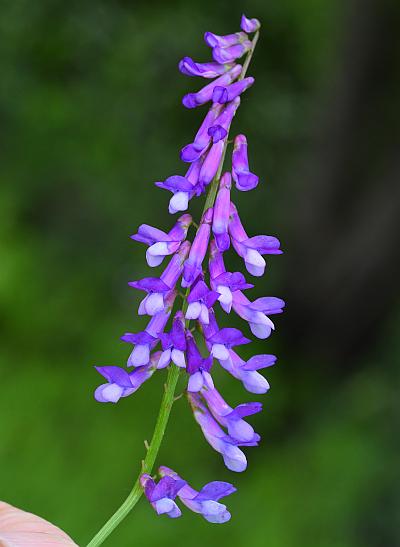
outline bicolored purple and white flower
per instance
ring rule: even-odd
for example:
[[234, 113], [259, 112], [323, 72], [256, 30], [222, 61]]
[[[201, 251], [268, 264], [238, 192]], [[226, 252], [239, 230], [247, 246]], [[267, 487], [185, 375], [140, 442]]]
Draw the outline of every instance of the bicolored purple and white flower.
[[142, 474], [140, 478], [140, 483], [147, 498], [158, 515], [165, 514], [171, 518], [177, 518], [181, 516], [181, 512], [175, 501], [179, 491], [187, 482], [181, 479], [176, 479], [167, 475], [161, 478], [157, 484], [149, 474], [148, 474]]
[[[201, 514], [208, 522], [215, 523], [223, 523], [229, 521], [231, 516], [225, 505], [219, 502], [220, 499], [236, 492], [236, 488], [230, 483], [219, 481], [214, 481], [207, 484], [198, 492], [187, 483], [178, 491], [177, 495], [181, 502], [193, 512]], [[158, 471], [161, 477], [169, 476], [176, 480], [183, 480], [175, 471], [165, 466], [161, 466]]]
[[235, 312], [241, 317], [249, 323], [249, 326], [252, 332], [257, 338], [264, 339], [268, 338], [275, 327], [269, 316], [275, 314], [282, 313], [285, 304], [282, 299], [275, 297], [261, 297], [252, 302], [240, 291], [238, 290], [233, 295], [232, 305]]
[[209, 338], [207, 338], [207, 342], [211, 345], [211, 353], [218, 361], [229, 359], [229, 350], [233, 347], [250, 343], [252, 341], [245, 337], [239, 329], [235, 328], [231, 328], [223, 328]]
[[213, 216], [213, 209], [209, 208], [204, 214], [194, 239], [187, 259], [184, 264], [182, 287], [190, 287], [200, 274], [202, 276], [202, 264], [206, 254], [208, 246], [210, 234], [212, 218]]
[[108, 381], [100, 386], [96, 389], [94, 396], [98, 402], [106, 402], [117, 403], [120, 398], [126, 397], [137, 391], [142, 384], [152, 376], [156, 369], [161, 352], [156, 352], [151, 356], [149, 364], [135, 368], [134, 372], [128, 372], [123, 368], [116, 366], [107, 366], [95, 367], [98, 372]]
[[259, 277], [264, 274], [266, 263], [262, 255], [269, 254], [281, 254], [280, 243], [276, 237], [263, 235], [249, 238], [241, 222], [235, 205], [231, 203], [229, 230], [232, 243], [238, 255], [243, 257], [247, 271], [254, 276]]
[[149, 247], [146, 252], [146, 259], [149, 266], [154, 267], [160, 265], [166, 256], [173, 254], [178, 250], [183, 240], [186, 238], [187, 232], [192, 222], [192, 217], [188, 214], [183, 214], [177, 221], [173, 228], [168, 233], [143, 223], [139, 228], [137, 233], [131, 236], [131, 239], [147, 244]]
[[173, 195], [169, 203], [169, 212], [174, 215], [177, 212], [187, 210], [190, 197], [193, 191], [193, 186], [189, 180], [186, 177], [177, 175], [169, 176], [165, 181], [154, 183], [159, 187], [171, 191]]
[[213, 381], [210, 372], [213, 363], [213, 359], [211, 355], [205, 358], [201, 354], [194, 338], [190, 331], [186, 331], [187, 355], [187, 365], [186, 370], [189, 375], [188, 386], [187, 388], [188, 392], [197, 392], [206, 386], [210, 388], [214, 387]]
[[181, 73], [190, 76], [197, 76], [210, 79], [215, 78], [229, 71], [234, 67], [234, 63], [221, 64], [216, 62], [210, 62], [202, 63], [196, 62], [191, 58], [186, 56], [180, 61], [178, 66]]
[[259, 439], [256, 433], [253, 441], [245, 442], [241, 442], [234, 439], [224, 431], [203, 403], [199, 394], [188, 392], [188, 399], [191, 404], [195, 419], [200, 426], [207, 442], [218, 452], [222, 455], [226, 467], [232, 471], [239, 472], [243, 472], [247, 467], [247, 460], [245, 455], [239, 446], [257, 446]]
[[190, 241], [183, 242], [178, 251], [172, 257], [168, 265], [159, 278], [151, 277], [141, 279], [141, 280], [129, 282], [130, 286], [138, 290], [142, 290], [147, 292], [147, 296], [142, 300], [139, 306], [138, 313], [140, 315], [146, 314], [152, 316], [165, 308], [167, 295], [175, 286], [183, 271], [183, 265], [188, 255], [190, 247]]
[[258, 185], [259, 177], [249, 170], [249, 166], [247, 150], [247, 140], [245, 135], [241, 134], [235, 137], [232, 158], [232, 175], [236, 184], [236, 188], [241, 191], [248, 191], [253, 189]]
[[183, 105], [187, 108], [191, 109], [202, 105], [212, 100], [213, 93], [215, 86], [226, 86], [232, 83], [240, 74], [242, 69], [241, 65], [236, 65], [228, 71], [224, 73], [220, 76], [210, 83], [206, 85], [196, 93], [189, 93], [184, 96], [182, 100]]
[[248, 283], [241, 272], [227, 272], [225, 266], [222, 254], [217, 247], [216, 242], [212, 239], [210, 246], [209, 262], [210, 282], [211, 288], [220, 294], [218, 300], [222, 308], [226, 313], [230, 313], [232, 307], [233, 293], [238, 290], [244, 290], [255, 287], [253, 285]]
[[161, 311], [157, 313], [152, 317], [144, 331], [137, 333], [125, 333], [121, 338], [121, 340], [130, 344], [135, 345], [128, 359], [127, 366], [136, 366], [146, 365], [150, 359], [150, 351], [158, 344], [159, 338], [159, 334], [163, 332], [170, 316], [176, 295], [176, 291], [170, 291], [165, 298], [165, 308]]
[[209, 324], [209, 310], [215, 303], [219, 296], [217, 292], [209, 289], [207, 285], [201, 277], [198, 277], [197, 281], [192, 285], [187, 299], [188, 305], [185, 318], [191, 320], [198, 320], [204, 324]]
[[157, 368], [165, 368], [172, 361], [177, 366], [181, 368], [186, 368], [186, 360], [185, 356], [186, 348], [185, 323], [182, 311], [178, 310], [176, 313], [172, 325], [171, 331], [168, 333], [160, 333], [159, 337], [161, 341], [163, 351], [162, 352], [158, 363]]
[[206, 387], [200, 392], [204, 398], [210, 411], [219, 424], [226, 428], [230, 437], [240, 442], [251, 442], [258, 441], [259, 437], [255, 432], [252, 426], [246, 422], [243, 418], [257, 413], [262, 410], [262, 404], [257, 402], [245, 403], [239, 405], [234, 409], [228, 405], [220, 394], [216, 388], [210, 389]]
[[221, 366], [233, 376], [242, 382], [245, 389], [251, 393], [260, 394], [266, 393], [270, 388], [268, 381], [257, 371], [269, 367], [275, 364], [276, 360], [276, 356], [268, 354], [257, 355], [253, 357], [246, 362], [234, 351], [230, 350], [228, 359], [220, 361]]

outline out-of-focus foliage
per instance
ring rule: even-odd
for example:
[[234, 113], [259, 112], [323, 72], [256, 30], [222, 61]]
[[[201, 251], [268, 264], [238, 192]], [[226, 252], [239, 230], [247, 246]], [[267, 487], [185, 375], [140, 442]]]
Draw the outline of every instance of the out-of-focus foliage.
[[[399, 320], [394, 278], [393, 192], [384, 192], [399, 171], [395, 153], [398, 88], [389, 33], [380, 29], [395, 20], [395, 2], [369, 0], [347, 4], [332, 0], [234, 1], [71, 2], [14, 0], [2, 5], [0, 111], [2, 142], [0, 201], [0, 316], [2, 335], [0, 350], [0, 498], [42, 516], [66, 530], [80, 544], [85, 544], [128, 494], [144, 453], [143, 440], [151, 435], [165, 377], [161, 371], [136, 394], [114, 406], [95, 403], [91, 393], [101, 379], [91, 365], [123, 364], [129, 349], [117, 339], [125, 330], [139, 330], [145, 323], [135, 315], [139, 297], [125, 284], [148, 273], [142, 247], [127, 238], [143, 221], [167, 229], [173, 221], [167, 212], [167, 195], [151, 183], [184, 170], [177, 151], [191, 140], [205, 110], [187, 111], [180, 104], [180, 96], [202, 84], [177, 73], [177, 62], [185, 54], [204, 61], [211, 55], [201, 39], [205, 29], [221, 34], [237, 31], [242, 10], [265, 24], [250, 71], [257, 83], [245, 96], [233, 129], [248, 135], [250, 160], [262, 183], [255, 192], [234, 196], [249, 232], [279, 234], [286, 254], [270, 261], [270, 271], [253, 292], [288, 298], [286, 316], [277, 319], [277, 332], [265, 344], [259, 340], [249, 351], [278, 353], [280, 361], [268, 374], [273, 389], [264, 399], [265, 410], [253, 420], [263, 438], [261, 448], [248, 450], [248, 472], [233, 476], [205, 443], [184, 399], [176, 404], [158, 462], [175, 468], [195, 486], [214, 479], [234, 481], [239, 492], [228, 501], [234, 519], [224, 526], [212, 526], [186, 511], [178, 522], [156, 516], [142, 501], [107, 544], [119, 547], [134, 545], [209, 545], [295, 547], [376, 547], [398, 543], [397, 441], [394, 429], [395, 385], [400, 348], [395, 334]], [[216, 381], [232, 404], [254, 399], [221, 370]], [[383, 202], [368, 190], [382, 188]], [[332, 254], [336, 246], [348, 252]]]

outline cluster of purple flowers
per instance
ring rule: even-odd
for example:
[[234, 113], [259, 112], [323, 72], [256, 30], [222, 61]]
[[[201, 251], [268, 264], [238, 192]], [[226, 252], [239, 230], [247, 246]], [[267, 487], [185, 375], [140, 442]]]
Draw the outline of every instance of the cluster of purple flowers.
[[[204, 212], [192, 242], [187, 239], [189, 229], [194, 226], [190, 214], [184, 213], [168, 233], [148, 225], [141, 225], [132, 238], [147, 245], [146, 260], [150, 267], [160, 266], [167, 255], [171, 257], [160, 277], [150, 277], [131, 282], [131, 286], [146, 293], [137, 313], [151, 317], [143, 332], [123, 334], [122, 340], [133, 346], [127, 363], [133, 372], [114, 366], [96, 367], [106, 380], [94, 393], [99, 402], [114, 402], [133, 393], [158, 369], [176, 365], [187, 372], [187, 394], [194, 415], [208, 443], [221, 455], [226, 467], [239, 473], [247, 468], [247, 459], [240, 447], [256, 446], [261, 438], [245, 418], [262, 410], [262, 404], [257, 402], [240, 404], [233, 408], [224, 399], [215, 386], [211, 373], [216, 361], [233, 376], [241, 381], [248, 392], [259, 394], [267, 392], [270, 384], [258, 371], [275, 364], [276, 356], [268, 354], [256, 355], [245, 362], [235, 348], [251, 342], [238, 328], [219, 328], [214, 309], [217, 303], [227, 315], [233, 311], [247, 322], [252, 334], [259, 339], [266, 339], [274, 328], [270, 315], [281, 313], [285, 302], [276, 297], [264, 297], [251, 301], [243, 292], [253, 287], [241, 272], [228, 272], [225, 267], [224, 254], [231, 246], [242, 259], [248, 274], [257, 277], [263, 276], [266, 265], [263, 255], [281, 253], [279, 240], [275, 237], [262, 235], [251, 237], [247, 235], [231, 196], [232, 180], [238, 191], [250, 191], [258, 185], [258, 178], [249, 168], [246, 137], [238, 134], [234, 140], [231, 171], [220, 176], [231, 122], [240, 104], [242, 93], [253, 84], [254, 78], [245, 76], [242, 66], [235, 62], [254, 47], [247, 34], [259, 30], [260, 21], [242, 16], [240, 32], [225, 37], [206, 32], [205, 41], [211, 47], [214, 61], [207, 63], [197, 63], [187, 56], [179, 62], [179, 69], [185, 75], [214, 79], [197, 92], [184, 95], [184, 107], [192, 108], [211, 102], [211, 106], [193, 141], [181, 150], [181, 161], [191, 164], [185, 176], [175, 175], [155, 185], [172, 192], [168, 210], [172, 213], [187, 211], [189, 200], [203, 194], [211, 183], [219, 184], [214, 202]], [[226, 522], [231, 516], [219, 499], [235, 491], [231, 484], [219, 482], [208, 483], [199, 493], [193, 489], [172, 470], [162, 466], [158, 484], [147, 474], [142, 475], [141, 482], [147, 497], [157, 512], [175, 518], [181, 513], [174, 499], [179, 498], [189, 509], [202, 514], [209, 522]], [[178, 281], [186, 291], [183, 305], [172, 317], [171, 327], [166, 327], [178, 297]]]

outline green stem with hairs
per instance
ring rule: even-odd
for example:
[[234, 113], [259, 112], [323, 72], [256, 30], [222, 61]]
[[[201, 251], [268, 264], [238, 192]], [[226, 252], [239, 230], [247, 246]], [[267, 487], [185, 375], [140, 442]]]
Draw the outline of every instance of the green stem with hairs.
[[[170, 366], [168, 372], [167, 380], [164, 387], [164, 391], [158, 416], [152, 438], [145, 457], [142, 463], [142, 469], [131, 491], [123, 503], [104, 525], [88, 544], [87, 547], [96, 547], [101, 545], [136, 505], [143, 493], [140, 483], [140, 477], [142, 473], [146, 473], [151, 474], [153, 469], [156, 458], [160, 449], [175, 398], [175, 392], [181, 370], [175, 366]], [[214, 205], [228, 145], [228, 137], [226, 137], [221, 161], [217, 172], [211, 184], [208, 192], [203, 210], [203, 214], [208, 209]], [[242, 80], [245, 76], [256, 44], [260, 33], [257, 31], [253, 39], [251, 48], [248, 52], [240, 75], [238, 80]], [[187, 306], [187, 298], [189, 290], [187, 288], [182, 308], [185, 313]]]

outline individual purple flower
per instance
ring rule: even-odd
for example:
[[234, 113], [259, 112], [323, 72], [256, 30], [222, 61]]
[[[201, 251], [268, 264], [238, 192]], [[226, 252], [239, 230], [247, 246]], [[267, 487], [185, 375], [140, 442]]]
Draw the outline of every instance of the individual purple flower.
[[107, 380], [107, 383], [100, 385], [96, 390], [94, 396], [98, 402], [106, 402], [117, 403], [119, 399], [130, 395], [136, 391], [146, 380], [150, 378], [156, 369], [156, 365], [162, 352], [157, 352], [152, 355], [148, 365], [138, 367], [132, 372], [128, 372], [123, 368], [115, 366], [109, 366], [95, 367], [98, 372]]
[[209, 324], [209, 308], [211, 308], [219, 297], [219, 295], [216, 291], [210, 290], [204, 280], [199, 277], [195, 283], [191, 287], [191, 289], [187, 299], [188, 305], [185, 317], [186, 319], [193, 320], [199, 319], [204, 324]]
[[192, 162], [198, 159], [208, 147], [211, 141], [211, 137], [208, 132], [208, 129], [212, 126], [222, 110], [222, 106], [218, 104], [213, 104], [204, 119], [194, 139], [193, 143], [191, 143], [182, 148], [180, 155], [181, 160], [185, 162]]
[[234, 409], [227, 404], [216, 388], [210, 389], [204, 388], [201, 393], [207, 403], [209, 409], [214, 417], [223, 427], [227, 428], [229, 436], [239, 442], [251, 442], [258, 441], [259, 437], [255, 432], [252, 426], [246, 422], [243, 418], [257, 413], [262, 410], [262, 404], [257, 402], [247, 403], [239, 405]]
[[175, 501], [177, 495], [179, 491], [187, 482], [181, 479], [176, 479], [170, 476], [163, 476], [157, 484], [149, 474], [142, 474], [140, 478], [140, 483], [144, 491], [145, 495], [157, 513], [158, 514], [166, 514], [171, 518], [176, 518], [181, 516], [181, 512]]
[[240, 330], [235, 328], [231, 328], [223, 328], [213, 335], [212, 337], [208, 338], [208, 342], [212, 345], [211, 349], [211, 353], [216, 359], [220, 360], [229, 359], [229, 349], [238, 345], [242, 345], [247, 344], [251, 342], [248, 338], [244, 337]]
[[199, 180], [200, 184], [205, 187], [212, 181], [217, 172], [222, 156], [224, 152], [224, 140], [220, 140], [214, 143], [213, 143], [206, 156], [203, 163], [200, 171]]
[[242, 273], [238, 272], [231, 273], [226, 271], [222, 253], [218, 249], [215, 240], [212, 240], [210, 244], [210, 257], [209, 261], [210, 283], [212, 289], [219, 293], [218, 301], [225, 312], [230, 313], [232, 307], [233, 293], [238, 290], [245, 290], [253, 287], [254, 285], [247, 283], [245, 278]]
[[266, 393], [270, 388], [268, 381], [257, 371], [259, 370], [274, 365], [276, 361], [276, 356], [267, 354], [254, 356], [246, 362], [237, 353], [232, 350], [229, 350], [229, 359], [220, 361], [221, 366], [226, 370], [234, 377], [241, 381], [246, 390], [252, 393], [261, 394]]
[[228, 230], [230, 211], [230, 200], [231, 178], [230, 173], [226, 172], [221, 178], [218, 193], [215, 202], [212, 229], [218, 249], [223, 252], [229, 248], [230, 244], [230, 239], [228, 234]]
[[213, 138], [213, 143], [216, 143], [221, 140], [225, 138], [229, 131], [230, 126], [233, 118], [240, 104], [240, 97], [237, 97], [228, 104], [224, 108], [214, 122], [208, 129], [208, 135]]
[[217, 46], [223, 48], [229, 47], [241, 43], [245, 42], [249, 39], [245, 32], [238, 32], [223, 36], [217, 35], [210, 32], [206, 32], [204, 36], [204, 40], [208, 46], [213, 48]]
[[241, 20], [241, 25], [240, 25], [242, 30], [247, 33], [253, 33], [257, 31], [260, 27], [261, 25], [259, 20], [255, 18], [247, 18], [243, 13]]
[[[245, 40], [244, 42], [234, 45], [227, 47], [221, 47], [217, 46], [213, 48], [212, 52], [213, 58], [216, 62], [223, 64], [232, 62], [241, 57], [250, 50], [252, 46], [252, 42], [249, 40]], [[222, 85], [218, 83], [217, 85]]]
[[213, 91], [216, 86], [224, 86], [228, 85], [234, 81], [240, 74], [242, 69], [241, 65], [235, 65], [234, 67], [220, 76], [212, 82], [203, 87], [202, 89], [195, 93], [190, 93], [185, 95], [182, 100], [183, 105], [187, 108], [194, 108], [204, 104], [212, 99]]
[[214, 89], [212, 99], [214, 103], [218, 103], [223, 104], [231, 101], [240, 95], [254, 83], [254, 77], [248, 77], [243, 79], [228, 86], [216, 86]]
[[193, 190], [193, 186], [189, 180], [185, 176], [174, 175], [169, 177], [165, 181], [154, 183], [159, 187], [170, 191], [173, 193], [173, 197], [170, 199], [169, 206], [169, 211], [172, 215], [179, 211], [183, 211], [187, 210], [189, 201], [190, 195]]
[[214, 209], [210, 208], [204, 214], [191, 247], [188, 257], [184, 264], [184, 267], [182, 283], [182, 287], [189, 287], [197, 278], [202, 272], [202, 264], [207, 251], [211, 227], [210, 226], [212, 220], [213, 210]]
[[211, 370], [213, 360], [212, 356], [205, 358], [203, 358], [191, 333], [187, 330], [186, 334], [187, 352], [187, 365], [186, 369], [189, 376], [188, 386], [187, 388], [188, 392], [197, 392], [205, 386], [212, 388], [214, 387], [213, 381], [209, 371]]
[[177, 367], [185, 368], [186, 366], [185, 354], [186, 348], [185, 325], [182, 311], [178, 310], [176, 313], [172, 325], [171, 333], [160, 333], [159, 337], [161, 341], [163, 351], [158, 362], [157, 368], [165, 368], [172, 361]]
[[249, 238], [246, 233], [241, 222], [235, 205], [231, 203], [229, 230], [233, 246], [238, 254], [244, 259], [246, 268], [249, 273], [260, 278], [264, 273], [266, 264], [262, 256], [264, 254], [281, 254], [280, 243], [276, 237], [262, 235]]
[[182, 273], [184, 261], [186, 260], [190, 247], [190, 242], [184, 241], [176, 254], [173, 255], [168, 265], [159, 278], [149, 277], [136, 281], [128, 282], [131, 287], [147, 292], [147, 296], [141, 301], [138, 312], [140, 316], [146, 314], [152, 316], [165, 308], [165, 299], [170, 290], [175, 288], [177, 282]]
[[189, 57], [184, 57], [179, 63], [179, 69], [181, 73], [190, 76], [199, 76], [205, 78], [215, 78], [219, 76], [232, 69], [234, 65], [234, 63], [222, 64], [215, 62], [200, 63], [193, 61], [193, 59]]
[[213, 417], [210, 412], [202, 402], [200, 396], [196, 393], [188, 393], [188, 398], [193, 410], [195, 420], [199, 424], [208, 443], [218, 452], [222, 455], [226, 467], [232, 471], [241, 472], [245, 470], [247, 466], [247, 460], [245, 454], [240, 450], [239, 446], [257, 446], [259, 438], [256, 434], [254, 440], [249, 442], [240, 442], [227, 435], [225, 432]]
[[241, 191], [248, 191], [254, 189], [258, 184], [258, 176], [250, 172], [247, 153], [247, 140], [245, 136], [241, 134], [236, 137], [234, 143], [234, 147], [232, 157], [232, 175], [235, 181], [237, 189]]
[[[224, 523], [231, 519], [231, 515], [225, 505], [219, 502], [220, 499], [236, 492], [236, 488], [230, 483], [219, 481], [214, 481], [205, 485], [199, 492], [193, 488], [187, 483], [179, 490], [177, 495], [184, 505], [185, 505], [193, 512], [201, 514], [208, 522], [215, 523]], [[173, 470], [165, 466], [161, 466], [158, 471], [161, 477], [169, 476], [176, 480], [182, 480], [180, 476]]]
[[274, 297], [265, 297], [259, 298], [252, 302], [239, 290], [233, 294], [233, 300], [232, 305], [235, 312], [249, 323], [250, 329], [255, 336], [261, 339], [265, 339], [269, 337], [271, 332], [275, 328], [273, 323], [268, 316], [273, 314], [282, 313], [285, 304], [282, 299]]
[[146, 252], [146, 259], [149, 266], [154, 267], [160, 265], [166, 256], [175, 253], [179, 248], [182, 242], [186, 237], [188, 229], [193, 220], [190, 214], [183, 214], [177, 221], [173, 228], [168, 233], [143, 223], [138, 229], [138, 233], [131, 236], [131, 239], [147, 244], [149, 247]]
[[163, 332], [170, 315], [176, 295], [176, 291], [170, 291], [165, 299], [165, 308], [152, 317], [144, 331], [137, 333], [125, 333], [120, 340], [135, 345], [128, 359], [128, 366], [138, 366], [145, 365], [149, 362], [150, 356], [150, 351], [157, 345], [159, 338], [159, 334]]

